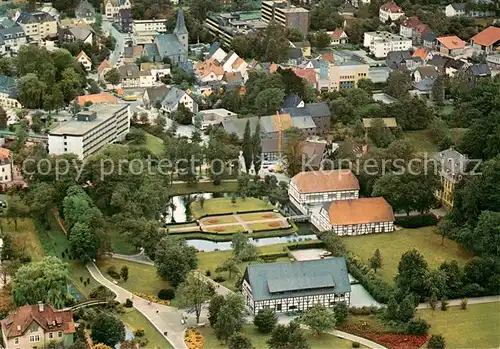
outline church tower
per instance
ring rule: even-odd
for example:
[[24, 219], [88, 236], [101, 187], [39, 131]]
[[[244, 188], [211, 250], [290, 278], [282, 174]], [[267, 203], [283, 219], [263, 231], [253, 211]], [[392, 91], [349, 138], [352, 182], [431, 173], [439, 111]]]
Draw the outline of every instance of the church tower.
[[176, 26], [173, 32], [177, 37], [183, 48], [187, 56], [188, 52], [188, 31], [185, 25], [184, 17], [182, 9], [179, 9], [177, 16]]

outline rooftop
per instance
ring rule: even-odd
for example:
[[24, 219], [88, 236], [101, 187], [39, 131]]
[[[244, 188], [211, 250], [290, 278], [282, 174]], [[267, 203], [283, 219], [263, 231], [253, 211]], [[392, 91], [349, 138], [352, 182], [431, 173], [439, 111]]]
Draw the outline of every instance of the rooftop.
[[394, 221], [394, 216], [392, 208], [383, 197], [371, 197], [369, 198], [362, 198], [350, 200], [337, 200], [330, 203], [326, 203], [323, 208], [328, 211], [329, 218], [332, 225], [348, 225], [383, 222], [389, 222]]
[[500, 28], [498, 27], [490, 26], [472, 37], [471, 41], [475, 44], [487, 47], [492, 45], [500, 41]]
[[293, 177], [291, 181], [297, 188], [300, 193], [309, 193], [332, 192], [336, 191], [359, 190], [359, 183], [357, 179], [351, 171], [346, 169], [341, 170], [329, 170], [301, 172]]
[[345, 293], [351, 291], [345, 259], [341, 257], [330, 258], [308, 261], [260, 264], [258, 265], [249, 265], [246, 270], [244, 278], [248, 281], [251, 287], [254, 300], [258, 301], [270, 299], [274, 299], [286, 297], [291, 293], [301, 296], [313, 295], [329, 293]]
[[465, 172], [468, 162], [467, 156], [460, 153], [452, 148], [450, 148], [440, 152], [436, 154], [435, 159], [440, 163], [442, 175], [452, 180], [456, 180], [458, 176]]
[[438, 37], [437, 40], [441, 45], [445, 46], [448, 50], [461, 49], [465, 48], [466, 44], [466, 42], [461, 39], [457, 36], [445, 36], [441, 37]]
[[94, 94], [78, 96], [77, 99], [79, 105], [83, 106], [87, 102], [92, 102], [92, 104], [108, 103], [113, 104], [117, 104], [119, 100], [118, 99], [118, 98], [113, 95], [109, 93], [97, 93], [99, 94]]

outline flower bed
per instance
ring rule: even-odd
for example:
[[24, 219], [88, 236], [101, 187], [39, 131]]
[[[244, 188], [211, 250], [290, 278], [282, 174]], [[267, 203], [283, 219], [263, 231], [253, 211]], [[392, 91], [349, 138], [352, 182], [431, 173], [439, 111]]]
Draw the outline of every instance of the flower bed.
[[201, 334], [200, 332], [195, 329], [191, 328], [188, 328], [185, 332], [184, 336], [184, 340], [186, 344], [189, 349], [199, 349], [203, 348], [204, 344], [204, 338]]
[[281, 226], [281, 222], [272, 222], [267, 225], [270, 227], [279, 227]]
[[262, 217], [265, 218], [273, 218], [274, 216], [274, 214], [270, 213], [266, 213], [268, 214], [263, 214]]
[[419, 349], [425, 344], [428, 338], [427, 336], [421, 336], [398, 334], [386, 333], [380, 328], [373, 327], [366, 323], [360, 324], [349, 324], [340, 326], [339, 330], [357, 335], [368, 339], [378, 343], [390, 349]]
[[223, 227], [218, 227], [214, 229], [216, 232], [221, 232], [225, 231], [225, 228]]
[[214, 224], [219, 223], [220, 220], [219, 219], [211, 218], [213, 219], [208, 219], [207, 222], [211, 224]]
[[137, 292], [133, 292], [133, 294], [146, 300], [155, 303], [167, 306], [171, 306], [169, 305], [171, 304], [169, 300], [162, 300], [155, 296], [150, 295], [142, 293]]

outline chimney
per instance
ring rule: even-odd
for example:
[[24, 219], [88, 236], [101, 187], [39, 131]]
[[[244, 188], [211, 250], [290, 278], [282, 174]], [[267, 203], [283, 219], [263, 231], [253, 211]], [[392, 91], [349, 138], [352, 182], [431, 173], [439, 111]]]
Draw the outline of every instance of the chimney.
[[21, 325], [17, 325], [17, 331], [21, 331]]
[[38, 304], [39, 312], [44, 312], [44, 305], [43, 303], [39, 301]]

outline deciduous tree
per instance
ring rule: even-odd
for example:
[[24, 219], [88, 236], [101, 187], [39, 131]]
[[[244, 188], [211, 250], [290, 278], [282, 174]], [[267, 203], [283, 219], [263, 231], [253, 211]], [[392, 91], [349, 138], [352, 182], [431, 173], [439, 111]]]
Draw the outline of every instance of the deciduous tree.
[[201, 314], [202, 306], [213, 294], [213, 288], [211, 288], [209, 283], [202, 278], [201, 276], [190, 274], [182, 284], [180, 284], [177, 290], [177, 296], [178, 300], [181, 305], [193, 308], [195, 313], [197, 324]]
[[102, 313], [94, 320], [91, 326], [91, 337], [94, 342], [101, 343], [114, 347], [118, 343], [125, 340], [125, 326], [118, 318], [113, 315], [105, 313]]
[[176, 287], [184, 281], [190, 271], [197, 267], [198, 261], [194, 247], [188, 246], [184, 240], [178, 239], [173, 237], [167, 236], [160, 241], [157, 246], [154, 260], [158, 275], [165, 280], [168, 280], [173, 287]]
[[276, 315], [274, 311], [270, 308], [264, 308], [257, 313], [254, 318], [254, 324], [257, 328], [259, 332], [264, 333], [270, 333], [274, 329], [276, 325], [278, 320]]
[[217, 338], [221, 341], [227, 342], [227, 341], [232, 334], [239, 331], [244, 323], [245, 315], [245, 308], [243, 296], [239, 294], [230, 294], [226, 299], [224, 303], [220, 309], [217, 317], [217, 321], [215, 327], [215, 333]]
[[278, 324], [272, 332], [270, 337], [267, 343], [270, 349], [309, 349], [310, 347], [304, 334], [299, 325], [295, 322], [292, 322], [287, 325]]
[[376, 249], [373, 255], [369, 260], [370, 268], [372, 268], [375, 272], [376, 273], [378, 269], [382, 267], [382, 259], [381, 254], [379, 249]]
[[237, 332], [235, 333], [229, 337], [228, 344], [228, 349], [255, 349], [249, 337], [241, 332]]
[[334, 329], [336, 322], [335, 316], [333, 311], [320, 304], [316, 304], [307, 309], [300, 317], [298, 321], [303, 324], [307, 326], [317, 335], [319, 335], [324, 332]]

